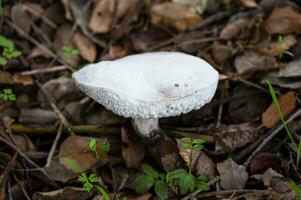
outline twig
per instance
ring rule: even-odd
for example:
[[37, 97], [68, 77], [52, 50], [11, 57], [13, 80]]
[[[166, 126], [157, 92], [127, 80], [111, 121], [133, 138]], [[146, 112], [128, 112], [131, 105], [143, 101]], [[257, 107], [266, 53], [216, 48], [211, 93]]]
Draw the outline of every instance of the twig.
[[43, 170], [45, 169], [43, 169], [36, 164], [23, 153], [19, 148], [19, 147], [9, 142], [1, 137], [0, 136], [0, 141], [4, 142], [6, 144], [16, 151], [21, 157], [22, 157], [29, 163], [33, 166], [39, 169], [40, 169], [40, 171], [48, 177], [47, 173]]
[[47, 161], [45, 166], [46, 168], [50, 166], [51, 162], [57, 146], [58, 142], [63, 131], [62, 132], [63, 128], [62, 123], [60, 123], [58, 131], [55, 139], [53, 143], [47, 158]]
[[[46, 125], [33, 125], [33, 126], [21, 124], [12, 124], [10, 127], [13, 133], [17, 134], [21, 133], [35, 135], [55, 134], [58, 132], [58, 128], [54, 126]], [[105, 126], [87, 125], [77, 125], [75, 126], [71, 126], [72, 130], [77, 134], [96, 134], [101, 135], [99, 134], [106, 135], [119, 135], [120, 133], [120, 127]], [[63, 128], [63, 133], [66, 133], [67, 129]]]
[[[253, 152], [244, 163], [244, 166], [247, 166], [252, 158], [260, 151], [261, 151], [264, 146], [275, 136], [284, 128], [284, 124], [280, 124], [275, 130], [264, 139], [261, 143]], [[299, 108], [294, 114], [289, 117], [285, 123], [287, 124], [291, 122], [296, 118], [301, 115], [301, 108]]]
[[50, 105], [54, 111], [58, 116], [64, 126], [66, 127], [68, 131], [71, 135], [75, 135], [75, 133], [73, 131], [71, 126], [65, 117], [57, 107], [55, 104], [51, 99], [53, 99], [49, 93], [43, 88], [41, 83], [40, 82], [36, 80], [37, 81], [35, 81], [37, 85], [38, 85], [46, 99], [47, 99]]
[[56, 66], [47, 68], [37, 69], [25, 71], [21, 72], [20, 75], [32, 75], [39, 74], [50, 73], [54, 72], [61, 71], [68, 69], [68, 66], [64, 65], [60, 65], [62, 66]]
[[266, 195], [273, 193], [273, 191], [267, 190], [228, 190], [224, 191], [219, 191], [209, 192], [203, 193], [198, 195], [198, 199], [203, 198], [205, 198], [217, 196], [221, 195], [222, 196], [226, 195], [230, 195], [234, 193], [238, 194], [249, 193], [257, 193], [268, 194]]

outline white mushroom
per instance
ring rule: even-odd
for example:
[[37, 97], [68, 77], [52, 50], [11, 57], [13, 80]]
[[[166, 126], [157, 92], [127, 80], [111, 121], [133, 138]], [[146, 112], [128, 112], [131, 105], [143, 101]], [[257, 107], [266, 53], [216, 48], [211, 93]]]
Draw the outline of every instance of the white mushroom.
[[149, 136], [152, 131], [158, 128], [158, 119], [162, 117], [169, 117], [187, 113], [202, 106], [211, 101], [215, 93], [218, 81], [218, 72], [205, 61], [197, 57], [182, 53], [176, 52], [156, 52], [154, 53], [146, 53], [128, 56], [123, 58], [112, 61], [103, 61], [95, 64], [91, 64], [74, 73], [73, 77], [77, 86], [90, 97], [108, 109], [121, 116], [132, 118], [134, 126], [142, 136]]

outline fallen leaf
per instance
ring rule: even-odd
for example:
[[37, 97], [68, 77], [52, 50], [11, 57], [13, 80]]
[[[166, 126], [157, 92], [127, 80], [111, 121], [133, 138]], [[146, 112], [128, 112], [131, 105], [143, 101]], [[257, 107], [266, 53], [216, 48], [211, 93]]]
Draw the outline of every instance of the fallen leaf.
[[13, 79], [15, 83], [19, 83], [25, 85], [25, 86], [30, 85], [32, 85], [34, 82], [33, 78], [29, 75], [25, 75], [15, 74], [13, 75]]
[[171, 0], [175, 3], [189, 6], [192, 9], [199, 14], [203, 14], [204, 10], [205, 11], [207, 3], [207, 0]]
[[27, 152], [28, 151], [36, 151], [36, 149], [34, 145], [30, 139], [25, 135], [21, 134], [23, 135], [17, 134], [13, 134], [10, 136], [14, 139], [13, 140], [18, 147], [23, 151]]
[[218, 129], [216, 133], [216, 137], [218, 137], [218, 140], [216, 142], [216, 150], [219, 150], [224, 146], [231, 150], [245, 146], [245, 145], [254, 141], [258, 138], [258, 133], [257, 128], [248, 123], [242, 123], [244, 124], [227, 125], [223, 125], [219, 128]]
[[288, 35], [283, 37], [283, 41], [279, 44], [279, 42], [275, 42], [269, 43], [266, 47], [260, 48], [261, 51], [269, 55], [274, 56], [279, 56], [284, 52], [288, 50], [294, 45], [295, 45], [297, 41], [293, 35]]
[[214, 42], [212, 46], [211, 45], [212, 53], [212, 54], [214, 58], [218, 63], [222, 64], [228, 60], [230, 58], [231, 54], [230, 48], [226, 45], [221, 44], [217, 42]]
[[33, 196], [33, 200], [75, 200], [86, 200], [91, 198], [93, 194], [94, 193], [89, 193], [84, 190], [83, 188], [71, 187], [65, 187], [65, 188], [53, 191], [47, 192], [36, 192]]
[[245, 74], [253, 72], [261, 71], [265, 71], [278, 68], [279, 66], [274, 58], [252, 50], [246, 50], [243, 54], [239, 55], [235, 58], [234, 64], [238, 74]]
[[216, 169], [216, 165], [214, 161], [213, 163], [213, 160], [203, 152], [201, 152], [200, 155], [199, 155], [193, 171], [195, 172], [197, 176], [201, 176], [204, 175], [209, 179], [207, 180], [212, 180], [217, 174]]
[[[98, 161], [95, 155], [95, 152], [90, 151], [90, 140], [93, 138], [88, 137], [74, 136], [70, 136], [61, 144], [59, 152], [59, 161], [65, 168], [76, 172], [76, 168], [75, 170], [69, 163], [67, 163], [65, 159], [66, 157], [77, 162], [83, 171], [87, 170], [91, 167]], [[106, 143], [108, 141], [105, 139], [96, 139], [97, 145], [97, 151], [99, 155], [99, 162], [103, 159], [105, 155], [102, 151], [102, 145]]]
[[[286, 117], [295, 110], [296, 106], [297, 97], [296, 97], [294, 92], [288, 92], [285, 94], [281, 95], [278, 99], [278, 101], [279, 105], [284, 117]], [[268, 108], [262, 115], [262, 122], [265, 127], [270, 128], [274, 127], [276, 124], [280, 122], [280, 119], [279, 114], [273, 102], [272, 102], [270, 106]]]
[[280, 69], [278, 73], [276, 73], [270, 74], [274, 77], [278, 77], [291, 78], [296, 77], [294, 78], [301, 77], [301, 59], [298, 59], [288, 63], [287, 65]]
[[234, 39], [232, 38], [236, 37], [245, 30], [245, 29], [250, 22], [249, 21], [247, 18], [240, 18], [238, 19], [230, 22], [221, 30], [219, 38], [220, 37], [222, 39], [227, 40]]
[[112, 60], [123, 57], [127, 55], [129, 51], [128, 46], [127, 46], [123, 44], [119, 45], [115, 44], [116, 45], [110, 44], [109, 47], [109, 51], [108, 56], [109, 54], [109, 59]]
[[112, 26], [114, 14], [114, 9], [116, 1], [108, 0], [99, 0], [101, 1], [97, 1], [90, 18], [89, 24], [89, 28], [95, 33], [105, 33], [109, 32]]
[[248, 179], [248, 174], [246, 171], [246, 167], [242, 165], [238, 165], [230, 158], [221, 163], [217, 163], [217, 169], [220, 175], [220, 186], [225, 190], [239, 190], [244, 188]]
[[271, 84], [280, 86], [284, 88], [294, 89], [298, 89], [301, 88], [301, 81], [298, 79], [287, 78], [277, 77], [269, 76], [263, 80], [265, 82], [267, 79]]
[[73, 37], [73, 41], [75, 45], [76, 48], [78, 49], [81, 56], [81, 57], [89, 62], [93, 62], [96, 60], [97, 54], [96, 45], [93, 43], [86, 37], [79, 32], [76, 32]]
[[299, 32], [301, 28], [301, 16], [299, 12], [295, 11], [292, 7], [288, 6], [284, 7], [281, 7], [275, 8], [270, 16], [264, 21], [263, 25], [270, 34], [287, 34], [295, 32]]
[[122, 127], [121, 130], [122, 150], [122, 156], [125, 162], [125, 165], [129, 168], [139, 168], [142, 161], [144, 157], [145, 153], [145, 149], [138, 137], [134, 132], [134, 130], [131, 131], [128, 127]]
[[12, 76], [13, 78], [12, 74], [6, 71], [0, 71], [0, 84], [13, 84], [14, 82]]
[[46, 110], [38, 108], [34, 109], [21, 109], [20, 113], [19, 120], [20, 123], [39, 124], [53, 124], [58, 118], [57, 114], [54, 111], [50, 110]]
[[189, 9], [189, 7], [182, 5], [170, 2], [166, 2], [168, 3], [156, 4], [152, 5], [151, 10], [151, 22], [156, 25], [158, 26], [165, 25], [169, 25], [179, 31], [184, 31], [190, 26], [194, 25], [199, 22], [200, 22], [201, 19], [196, 13]]
[[74, 172], [71, 170], [67, 169], [61, 164], [60, 163], [58, 158], [56, 157], [54, 158], [53, 158], [49, 166], [50, 167], [45, 167], [43, 168], [47, 174], [50, 180], [56, 181], [60, 181], [64, 183], [68, 182], [68, 181], [77, 177], [78, 177], [79, 173], [78, 172]]
[[242, 4], [246, 7], [249, 8], [254, 8], [258, 7], [257, 2], [256, 4], [256, 0], [241, 0]]
[[252, 160], [250, 161], [249, 165], [250, 175], [262, 173], [266, 171], [268, 169], [274, 167], [280, 166], [281, 164], [280, 158], [276, 155], [271, 153], [259, 153], [258, 155], [254, 156]]
[[[27, 11], [27, 6], [21, 3], [18, 3], [13, 6], [11, 10], [11, 18], [14, 23], [26, 33], [29, 34], [31, 26], [32, 20], [30, 16]], [[21, 35], [23, 34], [21, 33], [20, 33]]]

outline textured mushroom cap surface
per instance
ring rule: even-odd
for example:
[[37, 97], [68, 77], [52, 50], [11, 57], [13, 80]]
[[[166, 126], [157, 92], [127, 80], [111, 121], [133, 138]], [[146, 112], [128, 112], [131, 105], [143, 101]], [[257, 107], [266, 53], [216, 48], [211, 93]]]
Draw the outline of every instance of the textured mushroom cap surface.
[[76, 85], [89, 96], [108, 109], [121, 116], [135, 118], [151, 118], [175, 116], [186, 113], [199, 108], [211, 101], [214, 95], [218, 81], [218, 72], [205, 61], [197, 57], [182, 53], [176, 52], [156, 52], [154, 53], [146, 53], [133, 55], [112, 61], [102, 61], [98, 63], [88, 65], [73, 74]]

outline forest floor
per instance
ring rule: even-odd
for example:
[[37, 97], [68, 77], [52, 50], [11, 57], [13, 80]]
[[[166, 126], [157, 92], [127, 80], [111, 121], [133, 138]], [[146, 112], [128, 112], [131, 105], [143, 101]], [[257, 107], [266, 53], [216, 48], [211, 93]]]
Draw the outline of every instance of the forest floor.
[[[301, 199], [301, 191], [298, 185], [301, 181], [300, 166], [301, 138], [301, 109], [300, 105], [301, 85], [301, 0], [106, 0], [0, 0], [0, 196], [0, 200], [53, 200], [120, 199], [137, 200], [160, 199], [241, 199], [250, 200], [269, 199], [286, 200]], [[88, 64], [104, 60], [112, 60], [136, 53], [156, 51], [179, 51], [200, 57], [210, 63], [220, 73], [217, 91], [212, 101], [199, 109], [180, 116], [160, 119], [160, 126], [168, 139], [155, 141], [155, 150], [136, 135], [129, 120], [116, 115], [89, 98], [76, 87], [71, 77], [72, 73]], [[168, 152], [178, 158], [175, 164], [165, 157], [165, 164], [152, 152]]]

